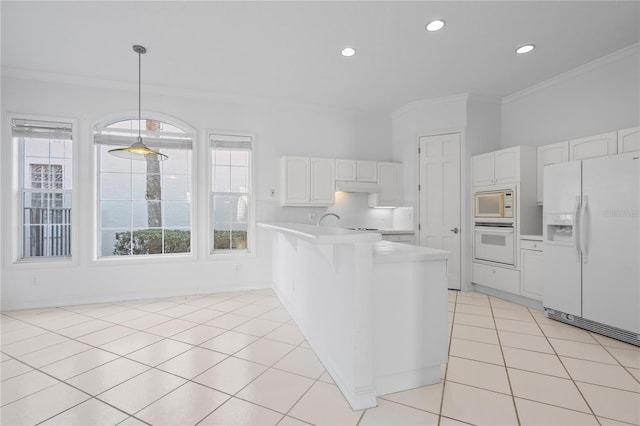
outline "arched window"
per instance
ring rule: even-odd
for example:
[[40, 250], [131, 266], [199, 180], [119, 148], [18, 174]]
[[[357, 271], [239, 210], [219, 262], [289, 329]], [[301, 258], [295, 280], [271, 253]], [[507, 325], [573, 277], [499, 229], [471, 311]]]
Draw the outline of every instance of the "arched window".
[[[94, 140], [97, 149], [98, 197], [98, 257], [180, 254], [191, 253], [192, 138], [192, 133], [175, 124], [148, 118], [140, 121], [136, 118], [117, 121], [95, 127]], [[157, 156], [147, 156], [143, 161], [110, 155], [109, 150], [130, 146], [137, 140], [140, 125], [140, 132], [144, 143], [151, 148], [169, 157], [163, 161], [159, 161]]]

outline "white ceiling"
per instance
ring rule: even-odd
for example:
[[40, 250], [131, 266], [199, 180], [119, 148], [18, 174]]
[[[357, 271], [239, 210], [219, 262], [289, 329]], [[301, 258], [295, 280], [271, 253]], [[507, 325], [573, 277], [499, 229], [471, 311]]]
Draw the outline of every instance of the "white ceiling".
[[[34, 71], [130, 83], [137, 82], [137, 56], [130, 46], [142, 43], [149, 51], [142, 58], [142, 84], [204, 91], [223, 96], [255, 97], [282, 101], [388, 113], [412, 101], [469, 92], [496, 97], [504, 97], [640, 41], [640, 1], [422, 1], [242, 2], [133, 1], [121, 2], [57, 2], [1, 1], [1, 59], [4, 72]], [[447, 26], [438, 33], [427, 33], [423, 26], [433, 18], [446, 19]], [[538, 48], [529, 55], [515, 55], [514, 48], [532, 41]], [[338, 53], [346, 45], [355, 47], [358, 53], [353, 58], [344, 58]]]

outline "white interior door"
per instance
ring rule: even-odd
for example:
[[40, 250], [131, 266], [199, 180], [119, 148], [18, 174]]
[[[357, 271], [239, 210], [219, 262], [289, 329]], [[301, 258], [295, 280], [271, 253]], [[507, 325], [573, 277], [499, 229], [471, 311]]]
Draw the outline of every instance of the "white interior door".
[[461, 268], [460, 251], [460, 133], [453, 134], [419, 137], [419, 157], [420, 161], [419, 174], [419, 208], [420, 222], [419, 238], [421, 246], [443, 249], [451, 252], [448, 262], [448, 277], [450, 289], [461, 289], [460, 272]]

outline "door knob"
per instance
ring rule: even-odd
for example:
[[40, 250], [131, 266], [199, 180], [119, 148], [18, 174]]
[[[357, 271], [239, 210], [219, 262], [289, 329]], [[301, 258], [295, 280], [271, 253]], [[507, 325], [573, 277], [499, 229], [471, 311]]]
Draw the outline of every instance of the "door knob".
[[454, 234], [458, 234], [459, 230], [459, 229], [460, 228], [456, 227], [450, 230], [450, 231], [454, 233]]

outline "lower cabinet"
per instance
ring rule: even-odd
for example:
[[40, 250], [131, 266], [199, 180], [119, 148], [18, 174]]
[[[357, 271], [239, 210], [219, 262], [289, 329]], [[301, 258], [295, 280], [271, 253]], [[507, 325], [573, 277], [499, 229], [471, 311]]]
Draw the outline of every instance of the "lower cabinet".
[[519, 294], [520, 278], [520, 271], [501, 267], [473, 262], [472, 271], [472, 279], [473, 283], [511, 293], [515, 294]]
[[521, 274], [521, 295], [536, 300], [542, 301], [543, 293], [543, 259], [542, 242], [537, 240], [523, 240], [521, 242], [520, 258]]

